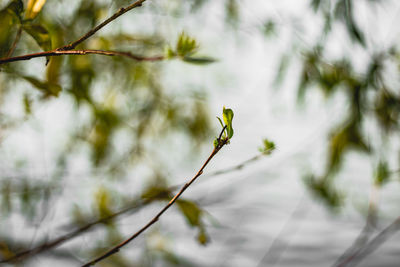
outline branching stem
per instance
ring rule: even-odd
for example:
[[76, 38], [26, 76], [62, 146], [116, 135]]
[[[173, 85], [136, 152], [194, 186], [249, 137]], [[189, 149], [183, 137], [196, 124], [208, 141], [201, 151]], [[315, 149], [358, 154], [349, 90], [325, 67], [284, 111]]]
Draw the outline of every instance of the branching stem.
[[202, 175], [203, 171], [215, 155], [219, 152], [222, 147], [228, 143], [229, 139], [227, 138], [221, 139], [222, 134], [225, 130], [226, 126], [222, 129], [218, 139], [218, 143], [202, 166], [191, 180], [184, 185], [180, 190], [169, 202], [164, 208], [160, 211], [145, 225], [139, 230], [127, 239], [122, 242], [95, 259], [83, 265], [82, 267], [86, 267], [91, 266], [107, 258], [120, 251], [121, 248], [125, 246], [145, 231], [156, 222], [159, 220], [159, 219], [177, 200], [191, 184], [196, 181], [197, 178]]

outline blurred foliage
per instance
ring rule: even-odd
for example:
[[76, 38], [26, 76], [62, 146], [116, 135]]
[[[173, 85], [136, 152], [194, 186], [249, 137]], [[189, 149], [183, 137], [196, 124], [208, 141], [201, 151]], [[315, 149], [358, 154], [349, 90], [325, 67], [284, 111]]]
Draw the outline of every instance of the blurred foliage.
[[[64, 56], [30, 60], [0, 65], [1, 93], [1, 131], [8, 129], [12, 134], [11, 121], [16, 133], [18, 128], [33, 121], [41, 107], [59, 101], [75, 103], [70, 114], [74, 121], [65, 122], [69, 127], [68, 138], [52, 160], [55, 167], [49, 169], [50, 175], [39, 180], [32, 176], [9, 179], [6, 174], [0, 174], [1, 206], [1, 217], [12, 221], [13, 215], [20, 214], [29, 222], [38, 222], [45, 217], [52, 199], [64, 191], [63, 186], [70, 179], [67, 174], [73, 158], [89, 156], [89, 176], [95, 176], [99, 172], [104, 179], [109, 178], [106, 185], [98, 186], [93, 194], [84, 200], [73, 199], [67, 200], [75, 227], [83, 226], [98, 218], [110, 218], [122, 206], [126, 205], [129, 195], [138, 190], [129, 191], [113, 189], [122, 180], [135, 168], [145, 168], [150, 172], [157, 171], [162, 165], [152, 143], [160, 143], [176, 133], [182, 133], [191, 145], [190, 150], [198, 149], [210, 137], [211, 129], [205, 93], [197, 94], [190, 91], [175, 92], [164, 86], [164, 64], [155, 62], [142, 62], [120, 57], [90, 56]], [[11, 0], [0, 4], [0, 58], [51, 50], [75, 40], [121, 7], [127, 5], [127, 1], [77, 1], [72, 4], [66, 1], [23, 0]], [[90, 49], [128, 51], [142, 56], [163, 55], [170, 40], [157, 30], [134, 33], [120, 29], [113, 23], [107, 26], [114, 30], [100, 32], [79, 45], [79, 49]], [[196, 39], [177, 28], [177, 40], [174, 48], [167, 48], [169, 57], [179, 59], [184, 62], [203, 65], [215, 62], [213, 58], [199, 55], [200, 45]], [[206, 244], [208, 239], [202, 219], [202, 209], [196, 204], [188, 200], [179, 200], [178, 205], [189, 226], [199, 228], [199, 243]], [[159, 184], [143, 191], [140, 198], [148, 203], [167, 200], [171, 195], [170, 189]], [[100, 246], [107, 246], [123, 239], [115, 222], [111, 219], [103, 222], [105, 237]], [[2, 244], [4, 253], [12, 254], [12, 250], [20, 251], [29, 244], [16, 247], [17, 239], [25, 239], [0, 232], [9, 243]], [[20, 112], [8, 113], [6, 102], [13, 97], [19, 97]], [[110, 261], [119, 266], [131, 266], [131, 261], [118, 254]], [[163, 260], [177, 263], [179, 258], [170, 251], [164, 251]], [[7, 172], [24, 172], [24, 166], [17, 168], [10, 167]], [[202, 1], [192, 1], [193, 9], [200, 8]], [[102, 250], [96, 246], [85, 256]], [[72, 7], [67, 13], [61, 9], [66, 5]], [[151, 175], [142, 179], [152, 179]], [[89, 205], [90, 198], [94, 204]]]

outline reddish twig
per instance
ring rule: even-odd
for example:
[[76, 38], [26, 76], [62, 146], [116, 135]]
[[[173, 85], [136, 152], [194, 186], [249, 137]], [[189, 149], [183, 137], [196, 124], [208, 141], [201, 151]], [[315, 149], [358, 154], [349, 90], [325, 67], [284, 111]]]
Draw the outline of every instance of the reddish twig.
[[115, 51], [93, 50], [60, 50], [54, 49], [56, 50], [47, 51], [36, 53], [19, 56], [0, 59], [0, 64], [24, 60], [29, 60], [33, 58], [44, 57], [58, 56], [67, 55], [83, 55], [92, 54], [108, 56], [121, 56], [130, 58], [139, 61], [159, 61], [164, 59], [164, 56], [145, 57], [137, 55], [127, 52]]
[[202, 166], [193, 178], [183, 186], [179, 192], [173, 197], [165, 207], [144, 226], [134, 234], [130, 237], [114, 247], [95, 259], [83, 265], [82, 267], [86, 267], [91, 266], [107, 258], [120, 251], [121, 248], [125, 246], [141, 234], [156, 222], [157, 222], [162, 215], [164, 213], [171, 207], [184, 192], [198, 177], [202, 175], [203, 171], [208, 164], [215, 155], [219, 152], [221, 148], [229, 142], [229, 138], [222, 139], [222, 134], [226, 127], [226, 125], [222, 130], [219, 136], [218, 141], [218, 145], [214, 147], [214, 148], [210, 155]]
[[92, 36], [98, 31], [105, 26], [120, 16], [133, 9], [141, 6], [146, 0], [139, 0], [124, 8], [121, 8], [115, 13], [110, 17], [97, 26], [92, 29], [82, 36], [77, 40], [71, 43], [55, 49], [53, 50], [47, 51], [15, 57], [10, 57], [15, 48], [21, 34], [20, 32], [22, 29], [20, 28], [15, 40], [10, 50], [5, 58], [0, 59], [0, 64], [24, 60], [28, 60], [33, 58], [66, 55], [79, 55], [94, 54], [110, 56], [123, 56], [131, 58], [136, 60], [143, 61], [155, 61], [165, 59], [161, 56], [151, 57], [145, 57], [134, 55], [130, 53], [126, 52], [111, 51], [95, 50], [73, 50], [77, 46]]
[[[30, 257], [35, 256], [59, 246], [89, 231], [99, 224], [106, 223], [127, 213], [132, 212], [144, 207], [155, 199], [157, 199], [161, 195], [165, 193], [163, 191], [158, 195], [156, 195], [150, 199], [143, 201], [139, 199], [132, 200], [130, 205], [106, 217], [98, 218], [93, 219], [88, 223], [79, 227], [72, 231], [47, 242], [37, 245], [33, 248], [20, 252], [9, 258], [0, 261], [2, 263], [12, 262], [25, 260]], [[231, 167], [210, 173], [204, 176], [210, 177], [228, 173], [240, 170], [246, 166], [250, 163], [255, 161], [261, 158], [265, 154], [260, 154]], [[172, 191], [179, 188], [178, 184], [167, 188], [168, 191]], [[61, 227], [66, 228], [67, 226]]]
[[94, 28], [92, 29], [82, 36], [77, 40], [71, 43], [60, 48], [57, 49], [59, 50], [72, 50], [78, 45], [86, 40], [93, 35], [102, 28], [120, 16], [129, 11], [135, 8], [142, 6], [142, 3], [146, 1], [147, 0], [139, 0], [124, 8], [121, 8], [115, 13], [110, 17]]
[[379, 233], [370, 241], [364, 246], [360, 249], [354, 253], [350, 255], [345, 259], [345, 263], [340, 266], [343, 266], [355, 266], [364, 258], [373, 252], [383, 244], [388, 238], [392, 236], [395, 232], [400, 230], [400, 217], [399, 217]]
[[7, 57], [11, 57], [11, 56], [13, 53], [17, 45], [17, 43], [18, 43], [22, 33], [22, 27], [21, 25], [18, 29], [18, 30], [12, 45], [6, 56]]

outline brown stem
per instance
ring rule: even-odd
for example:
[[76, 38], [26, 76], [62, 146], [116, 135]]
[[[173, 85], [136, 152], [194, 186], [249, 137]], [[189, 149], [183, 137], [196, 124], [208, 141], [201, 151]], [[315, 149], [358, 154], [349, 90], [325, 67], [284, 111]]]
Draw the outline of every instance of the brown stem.
[[19, 56], [0, 59], [0, 64], [24, 60], [29, 60], [33, 58], [44, 57], [58, 56], [67, 55], [81, 55], [94, 54], [108, 56], [121, 56], [130, 58], [139, 61], [159, 61], [164, 59], [164, 56], [145, 57], [137, 55], [127, 52], [115, 51], [93, 50], [66, 50], [68, 51], [60, 50], [50, 50], [52, 51], [47, 51], [36, 53]]
[[18, 29], [18, 30], [13, 43], [11, 47], [6, 56], [7, 58], [11, 56], [13, 53], [17, 45], [17, 43], [18, 43], [22, 33], [22, 27], [21, 25]]
[[378, 234], [368, 243], [359, 250], [353, 254], [348, 256], [347, 260], [346, 258], [346, 263], [341, 266], [348, 266], [349, 263], [351, 263], [351, 266], [355, 266], [364, 258], [373, 252], [383, 244], [389, 237], [393, 236], [395, 232], [400, 230], [400, 217], [399, 217], [384, 229]]
[[120, 16], [129, 11], [135, 8], [142, 6], [142, 3], [146, 1], [147, 0], [139, 0], [124, 8], [120, 8], [119, 10], [110, 17], [94, 28], [92, 29], [82, 36], [77, 40], [60, 48], [57, 49], [59, 50], [71, 50], [75, 48], [78, 45], [93, 35], [102, 28]]
[[119, 216], [128, 212], [131, 212], [135, 210], [143, 207], [150, 203], [151, 203], [151, 199], [145, 201], [141, 201], [135, 200], [130, 206], [123, 209], [106, 217], [99, 218], [78, 228], [74, 230], [51, 241], [46, 242], [31, 249], [26, 250], [18, 253], [9, 258], [0, 261], [2, 263], [21, 261], [26, 259], [32, 256], [42, 253], [60, 245], [71, 239], [80, 235], [85, 232], [89, 231], [91, 229], [95, 226], [101, 223], [106, 223]]
[[219, 151], [222, 147], [228, 143], [229, 139], [221, 139], [222, 134], [226, 127], [224, 127], [220, 135], [218, 140], [218, 144], [213, 150], [210, 155], [202, 166], [193, 178], [183, 186], [179, 192], [174, 196], [164, 208], [145, 225], [143, 227], [130, 237], [114, 247], [95, 259], [83, 265], [82, 267], [86, 267], [91, 266], [116, 253], [123, 247], [132, 241], [156, 222], [157, 222], [164, 212], [165, 213], [184, 192], [198, 177], [202, 175], [203, 171], [208, 164], [211, 160]]
[[55, 49], [53, 50], [37, 53], [31, 54], [15, 57], [10, 57], [15, 48], [21, 34], [22, 28], [20, 27], [15, 40], [10, 50], [7, 54], [7, 58], [0, 59], [0, 64], [24, 60], [28, 60], [32, 58], [43, 57], [66, 55], [78, 55], [95, 54], [111, 56], [123, 56], [131, 58], [136, 60], [143, 61], [155, 61], [165, 59], [161, 56], [151, 57], [143, 57], [139, 56], [126, 52], [109, 51], [97, 50], [73, 50], [75, 47], [83, 42], [93, 35], [102, 28], [125, 13], [137, 7], [140, 7], [145, 0], [139, 0], [124, 8], [121, 8], [115, 13], [110, 17], [97, 26], [92, 29], [82, 36], [77, 40], [71, 43]]

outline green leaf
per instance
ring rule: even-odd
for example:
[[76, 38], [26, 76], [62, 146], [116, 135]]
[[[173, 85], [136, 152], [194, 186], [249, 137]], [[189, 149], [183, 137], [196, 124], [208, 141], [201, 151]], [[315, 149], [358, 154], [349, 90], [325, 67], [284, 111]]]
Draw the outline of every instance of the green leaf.
[[266, 155], [272, 154], [271, 153], [274, 149], [275, 151], [275, 143], [267, 139], [263, 139], [263, 147], [261, 147], [260, 146], [259, 151], [262, 153]]
[[379, 186], [381, 186], [388, 182], [390, 177], [390, 173], [389, 168], [387, 162], [383, 161], [381, 161], [378, 166], [376, 171], [375, 178], [375, 184]]
[[223, 119], [227, 128], [226, 127], [228, 138], [231, 139], [234, 133], [232, 125], [232, 122], [234, 114], [232, 110], [230, 109], [226, 109], [224, 106], [223, 109]]
[[30, 83], [36, 88], [43, 92], [44, 93], [44, 97], [54, 96], [58, 96], [59, 92], [62, 90], [61, 86], [60, 86], [56, 84], [52, 84], [47, 82], [41, 81], [36, 78], [29, 76], [20, 76], [24, 79]]
[[20, 21], [22, 20], [22, 16], [21, 15], [24, 10], [23, 5], [23, 4], [22, 0], [14, 0], [8, 5], [7, 10], [12, 12], [18, 17]]
[[203, 245], [205, 245], [210, 242], [209, 238], [204, 228], [201, 228], [197, 237], [198, 242]]
[[198, 57], [185, 56], [182, 60], [189, 63], [193, 64], [202, 65], [210, 64], [216, 62], [216, 60], [212, 58], [208, 57]]
[[23, 29], [30, 35], [34, 38], [37, 44], [45, 51], [51, 50], [52, 46], [51, 42], [51, 38], [46, 28], [45, 28], [41, 25], [36, 24], [24, 23], [23, 25]]
[[180, 210], [181, 210], [187, 221], [191, 226], [195, 226], [199, 227], [203, 224], [201, 224], [201, 219], [202, 211], [198, 206], [198, 205], [191, 201], [185, 200], [179, 200], [178, 199], [177, 204]]
[[6, 7], [0, 11], [0, 57], [6, 56], [11, 47], [15, 35], [17, 31], [17, 27], [21, 19], [20, 14], [23, 10], [23, 6], [21, 1], [14, 0]]
[[224, 127], [224, 125], [221, 119], [220, 117], [219, 119], [218, 115], [216, 118], [218, 119], [222, 127], [223, 129]]
[[198, 47], [198, 45], [195, 39], [189, 36], [184, 32], [182, 32], [179, 37], [176, 46], [176, 52], [179, 56], [183, 58], [187, 56], [189, 56], [197, 51]]

